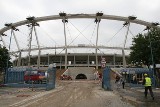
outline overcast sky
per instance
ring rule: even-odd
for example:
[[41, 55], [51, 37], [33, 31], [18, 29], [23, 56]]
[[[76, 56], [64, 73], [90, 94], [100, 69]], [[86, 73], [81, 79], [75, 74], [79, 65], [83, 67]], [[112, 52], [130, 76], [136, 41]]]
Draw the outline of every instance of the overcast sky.
[[[61, 12], [64, 12], [68, 14], [77, 14], [79, 13], [94, 14], [98, 12], [102, 12], [107, 15], [114, 15], [127, 17], [133, 15], [137, 17], [138, 19], [150, 22], [160, 22], [160, 0], [0, 0], [0, 29], [3, 28], [5, 23], [13, 23], [24, 20], [28, 17], [31, 16], [39, 17], [53, 15], [57, 15]], [[94, 19], [70, 19], [66, 27], [67, 40], [67, 44], [73, 45], [82, 44], [96, 44], [96, 24], [94, 23]], [[98, 43], [99, 45], [114, 46], [123, 46], [125, 34], [126, 34], [127, 28], [122, 28], [124, 22], [115, 21], [107, 20], [101, 20], [99, 28], [99, 38]], [[40, 27], [37, 27], [37, 34], [39, 38], [41, 46], [55, 46], [64, 45], [64, 41], [63, 24], [61, 20], [52, 21], [40, 22]], [[28, 34], [29, 30], [26, 26], [17, 27], [20, 29], [20, 32], [15, 32], [19, 42], [21, 48], [27, 48], [28, 41]], [[130, 29], [131, 32], [129, 33], [126, 46], [131, 46], [132, 36], [143, 32], [144, 26], [137, 25], [132, 23]], [[10, 31], [5, 32], [8, 36], [3, 38], [6, 42], [7, 46], [9, 45]], [[12, 38], [12, 43], [11, 50], [17, 50], [17, 49], [13, 36]], [[33, 37], [32, 45], [36, 45], [35, 37]], [[73, 49], [72, 52], [76, 52], [79, 50]], [[116, 36], [115, 34], [119, 31], [119, 32]], [[105, 52], [107, 50], [101, 50]], [[86, 50], [87, 52], [91, 50]]]

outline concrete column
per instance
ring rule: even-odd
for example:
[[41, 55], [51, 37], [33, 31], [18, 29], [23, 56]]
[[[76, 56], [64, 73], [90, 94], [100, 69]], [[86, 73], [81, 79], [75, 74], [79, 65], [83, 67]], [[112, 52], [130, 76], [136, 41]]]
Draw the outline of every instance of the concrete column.
[[113, 59], [113, 63], [115, 69], [115, 64], [116, 54], [114, 54]]
[[21, 51], [19, 52], [18, 61], [18, 66], [21, 66]]
[[88, 59], [87, 64], [88, 62], [88, 68], [90, 64], [89, 61], [90, 63], [89, 58], [89, 53], [88, 55]]
[[60, 69], [61, 71], [62, 61], [62, 56], [60, 56]]
[[75, 54], [74, 56], [74, 60], [73, 64], [74, 62], [74, 68], [76, 63], [75, 60]]
[[48, 67], [50, 63], [50, 60], [49, 53], [47, 54], [48, 56]]
[[124, 49], [122, 49], [123, 62], [123, 67], [126, 68], [126, 62]]

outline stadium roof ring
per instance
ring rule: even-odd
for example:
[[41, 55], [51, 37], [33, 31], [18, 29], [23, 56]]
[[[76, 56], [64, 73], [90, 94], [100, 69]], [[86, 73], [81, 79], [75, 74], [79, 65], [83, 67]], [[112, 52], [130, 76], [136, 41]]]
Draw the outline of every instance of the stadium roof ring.
[[[158, 23], [149, 22], [137, 19], [137, 17], [133, 16], [126, 17], [111, 15], [107, 15], [100, 12], [99, 12], [95, 14], [73, 14], [59, 13], [59, 15], [55, 15], [39, 17], [29, 17], [25, 19], [27, 20], [23, 20], [15, 23], [5, 24], [6, 27], [0, 29], [0, 33], [1, 41], [2, 41], [4, 46], [5, 46], [5, 43], [2, 36], [6, 36], [5, 33], [6, 31], [11, 30], [11, 29], [16, 31], [17, 30], [16, 27], [28, 24], [29, 25], [34, 26], [38, 26], [38, 22], [53, 20], [57, 20], [61, 19], [63, 23], [66, 23], [68, 19], [95, 19], [95, 22], [98, 23], [99, 23], [101, 19], [111, 20], [124, 21], [124, 26], [130, 24], [130, 23], [134, 23], [137, 24], [142, 25], [149, 29], [150, 28], [160, 28], [158, 25], [160, 24]], [[55, 48], [62, 48], [66, 50], [69, 48], [95, 48], [96, 50], [100, 48], [107, 49], [114, 49], [129, 50], [129, 48], [125, 48], [125, 44], [124, 42], [124, 47], [114, 47], [98, 46], [97, 42], [98, 40], [96, 41], [96, 45], [92, 46], [67, 46], [66, 42], [65, 45], [66, 46], [57, 47]], [[18, 51], [11, 52], [9, 52], [13, 54], [18, 53], [24, 52], [28, 51], [30, 53], [31, 51], [38, 50], [43, 50], [54, 49], [55, 47], [40, 47], [38, 41], [37, 42], [38, 48], [32, 48], [31, 50], [31, 46], [29, 49], [20, 49], [19, 46], [17, 45], [18, 49], [19, 47]], [[65, 56], [66, 58], [67, 56], [67, 52]], [[66, 60], [65, 63], [67, 63], [67, 59], [64, 60]], [[40, 56], [40, 51], [39, 54], [38, 56]]]

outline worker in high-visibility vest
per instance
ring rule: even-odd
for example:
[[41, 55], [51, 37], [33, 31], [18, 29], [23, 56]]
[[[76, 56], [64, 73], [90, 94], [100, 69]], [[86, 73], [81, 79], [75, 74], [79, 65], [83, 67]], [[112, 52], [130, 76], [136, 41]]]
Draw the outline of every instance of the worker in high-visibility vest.
[[152, 81], [150, 77], [149, 78], [148, 74], [145, 73], [144, 76], [143, 84], [145, 88], [145, 93], [144, 91], [145, 97], [146, 98], [147, 98], [148, 90], [150, 91], [150, 94], [153, 100], [154, 100], [154, 95], [152, 89]]

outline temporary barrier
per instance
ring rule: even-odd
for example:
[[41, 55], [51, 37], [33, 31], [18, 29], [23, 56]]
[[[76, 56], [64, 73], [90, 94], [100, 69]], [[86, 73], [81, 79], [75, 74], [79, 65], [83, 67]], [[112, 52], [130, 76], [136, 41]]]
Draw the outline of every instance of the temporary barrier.
[[152, 82], [153, 86], [155, 86], [154, 83], [155, 85], [155, 80], [154, 78], [152, 69], [144, 68], [111, 68], [111, 71], [116, 73], [120, 73], [118, 74], [122, 76], [121, 77], [125, 79], [126, 83], [131, 87], [143, 87], [142, 83], [144, 76], [142, 76], [146, 73], [152, 78]]
[[6, 74], [5, 83], [19, 83], [24, 81], [24, 71], [26, 71], [26, 68], [8, 68], [8, 71], [7, 69]]
[[111, 89], [110, 78], [110, 72], [111, 72], [110, 68], [106, 67], [103, 72], [102, 86], [102, 88], [104, 88], [106, 90], [113, 90]]
[[[31, 72], [39, 71], [37, 69], [33, 68], [9, 68], [6, 72], [5, 80], [5, 84], [8, 86], [15, 87], [26, 87], [35, 88], [39, 88], [41, 87], [47, 89], [45, 90], [50, 90], [55, 88], [56, 71], [56, 67], [51, 65], [50, 67], [49, 65], [49, 67], [46, 74], [47, 74], [46, 76], [46, 80], [45, 84], [41, 82], [41, 84], [38, 83], [40, 82], [34, 79], [37, 79], [37, 76], [37, 74], [34, 78], [33, 75]], [[26, 76], [25, 75], [26, 71], [28, 73], [30, 74]], [[38, 77], [39, 79], [41, 77], [42, 78], [42, 77], [41, 75], [40, 77]]]
[[52, 66], [50, 66], [47, 72], [48, 72], [47, 75], [48, 73], [47, 77], [48, 79], [46, 87], [46, 90], [50, 90], [55, 88], [56, 74], [56, 67]]

